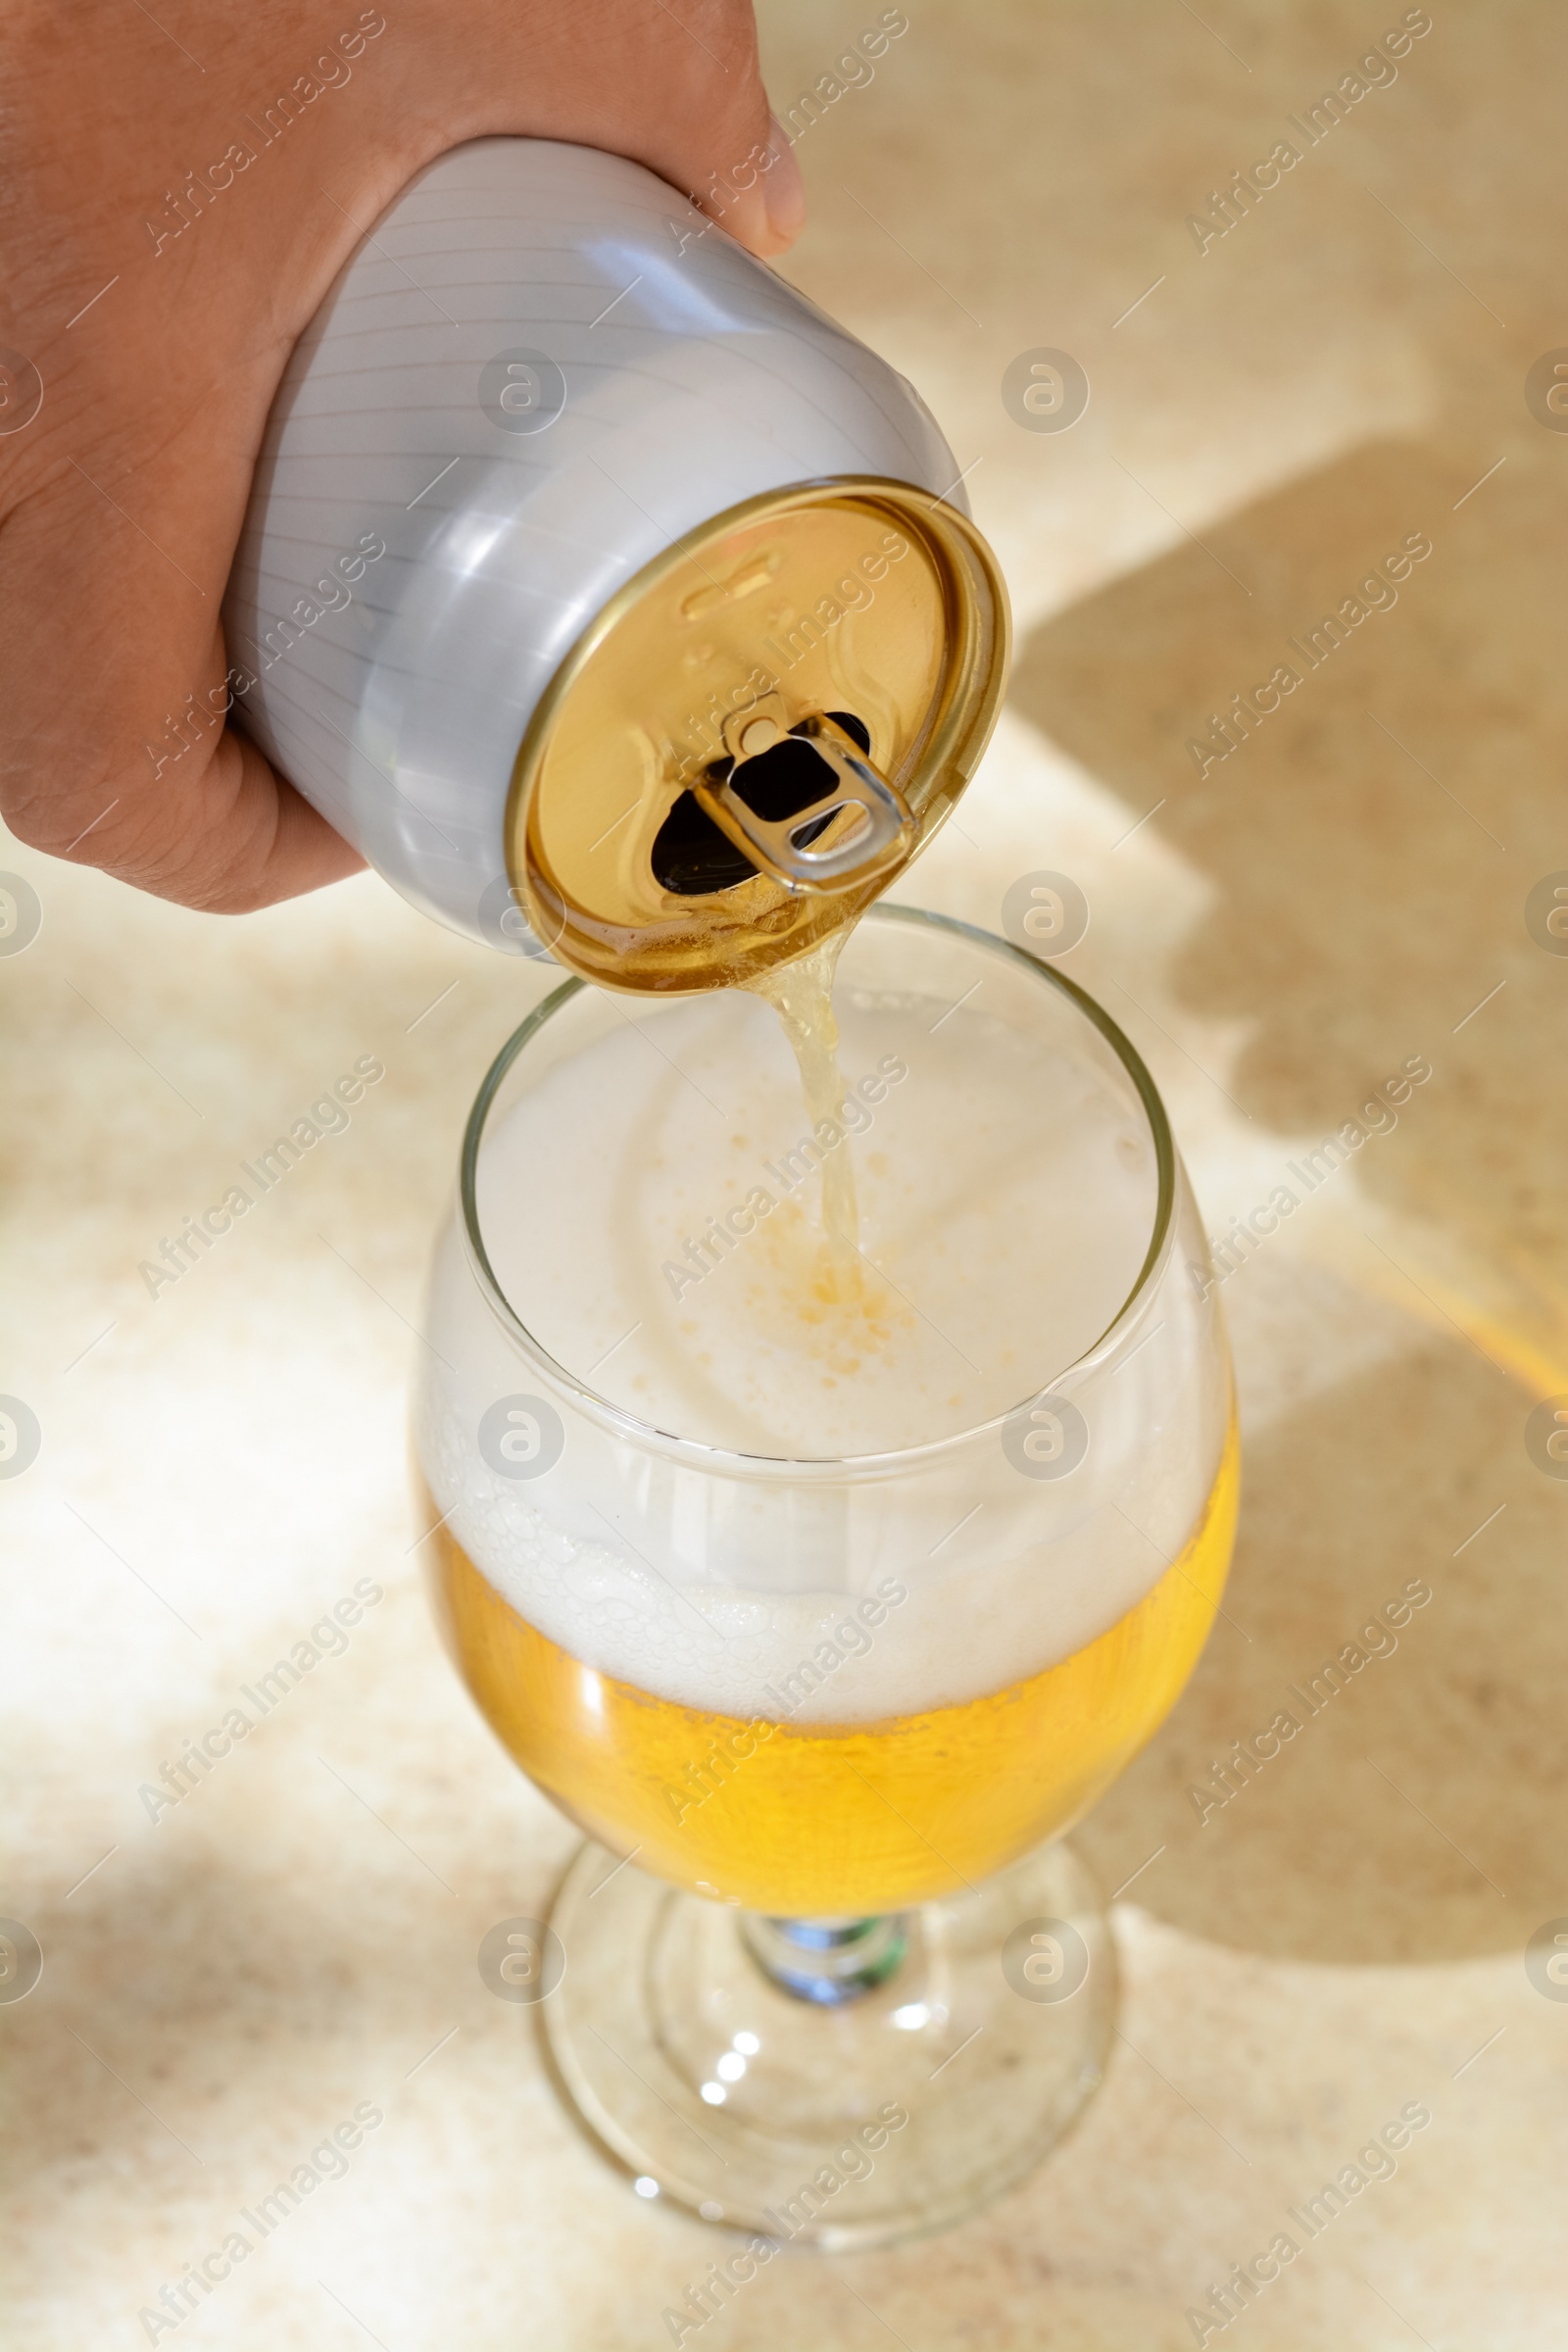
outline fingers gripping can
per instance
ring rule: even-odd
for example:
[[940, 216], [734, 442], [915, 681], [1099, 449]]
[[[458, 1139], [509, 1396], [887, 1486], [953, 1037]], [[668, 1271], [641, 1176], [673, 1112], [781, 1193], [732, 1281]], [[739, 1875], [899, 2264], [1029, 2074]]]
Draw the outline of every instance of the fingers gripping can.
[[584, 975], [625, 990], [687, 991], [743, 979], [803, 952], [879, 894], [941, 821], [970, 776], [990, 732], [1004, 680], [1009, 619], [996, 562], [968, 516], [957, 463], [910, 385], [646, 169], [592, 149], [507, 137], [459, 147], [422, 172], [364, 239], [294, 353], [273, 405], [224, 608], [240, 723], [302, 793], [413, 903], [459, 930], [514, 953], [550, 953]]

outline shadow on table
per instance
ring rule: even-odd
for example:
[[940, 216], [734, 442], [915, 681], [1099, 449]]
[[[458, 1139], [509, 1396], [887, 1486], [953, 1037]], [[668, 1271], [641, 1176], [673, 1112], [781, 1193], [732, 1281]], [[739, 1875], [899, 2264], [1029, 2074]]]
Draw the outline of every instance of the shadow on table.
[[[1523, 1450], [1524, 1420], [1538, 1398], [1568, 1388], [1568, 1226], [1559, 1209], [1568, 1149], [1568, 957], [1544, 952], [1524, 923], [1530, 887], [1568, 862], [1568, 448], [1524, 449], [1468, 499], [1474, 457], [1401, 445], [1371, 445], [1272, 496], [1042, 626], [1019, 649], [1012, 706], [1135, 809], [1164, 801], [1150, 826], [1217, 888], [1211, 913], [1175, 958], [1170, 985], [1197, 1014], [1250, 1024], [1229, 1087], [1259, 1126], [1289, 1137], [1332, 1131], [1409, 1054], [1430, 1058], [1435, 1075], [1355, 1171], [1360, 1197], [1437, 1308], [1367, 1249], [1367, 1277], [1413, 1314], [1411, 1343], [1374, 1371], [1319, 1367], [1311, 1398], [1247, 1434], [1250, 1363], [1241, 1348], [1245, 1503], [1228, 1611], [1176, 1716], [1079, 1835], [1110, 1888], [1165, 1844], [1128, 1895], [1197, 1934], [1273, 1954], [1365, 1962], [1518, 1949], [1544, 1919], [1568, 1912], [1567, 1487], [1541, 1475]], [[1433, 1590], [1390, 1655], [1353, 1677], [1238, 1796], [1200, 1821], [1187, 1788], [1256, 1731], [1411, 1578]], [[1200, 774], [1188, 743], [1284, 662], [1301, 681], [1240, 748]], [[1312, 667], [1306, 634], [1417, 533], [1432, 550]]]

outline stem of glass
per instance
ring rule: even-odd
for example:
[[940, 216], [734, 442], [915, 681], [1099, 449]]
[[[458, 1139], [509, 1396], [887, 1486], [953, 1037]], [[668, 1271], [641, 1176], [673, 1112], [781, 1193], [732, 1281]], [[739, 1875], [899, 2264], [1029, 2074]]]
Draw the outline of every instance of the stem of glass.
[[874, 1915], [859, 1919], [782, 1919], [743, 1911], [738, 1922], [741, 1940], [755, 1963], [771, 1984], [791, 1996], [822, 2006], [838, 2006], [857, 1999], [886, 1982], [903, 1962], [909, 1941], [906, 1915]]

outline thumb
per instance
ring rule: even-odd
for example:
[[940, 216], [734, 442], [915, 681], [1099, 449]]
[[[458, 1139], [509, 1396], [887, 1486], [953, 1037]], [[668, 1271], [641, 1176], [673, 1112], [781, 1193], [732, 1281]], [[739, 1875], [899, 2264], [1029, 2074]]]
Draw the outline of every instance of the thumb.
[[800, 233], [806, 211], [804, 185], [788, 133], [771, 111], [760, 74], [752, 0], [679, 0], [680, 15], [666, 10], [667, 29], [683, 68], [684, 101], [667, 120], [650, 163], [688, 193], [696, 204], [754, 253], [765, 257], [785, 251]]
[[805, 222], [806, 199], [803, 178], [787, 133], [775, 115], [768, 113], [764, 134], [747, 150], [748, 159], [754, 160], [758, 177], [752, 178], [748, 161], [735, 168], [729, 175], [729, 194], [722, 178], [711, 191], [694, 191], [700, 204], [754, 253], [765, 258], [784, 252], [795, 242]]

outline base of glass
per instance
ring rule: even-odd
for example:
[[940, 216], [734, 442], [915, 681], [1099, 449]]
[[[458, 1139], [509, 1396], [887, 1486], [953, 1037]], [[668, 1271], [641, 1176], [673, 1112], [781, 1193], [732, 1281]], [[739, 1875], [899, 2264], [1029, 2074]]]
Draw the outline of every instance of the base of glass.
[[1109, 1927], [1090, 1878], [1068, 1846], [1046, 1846], [971, 1891], [901, 1914], [853, 1998], [790, 1983], [773, 1948], [780, 1926], [670, 1887], [589, 1843], [568, 1868], [550, 1920], [566, 1959], [563, 1978], [540, 2013], [557, 2084], [596, 2146], [649, 2197], [662, 2196], [728, 2230], [828, 2251], [868, 2248], [955, 2223], [1029, 2172], [1065, 2133], [1100, 2082], [1112, 2029], [1117, 1980]]

